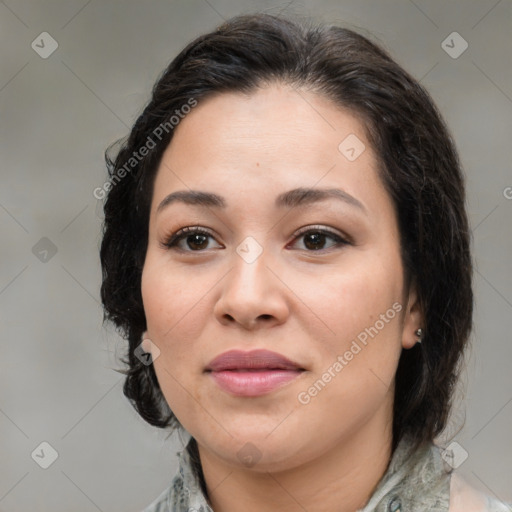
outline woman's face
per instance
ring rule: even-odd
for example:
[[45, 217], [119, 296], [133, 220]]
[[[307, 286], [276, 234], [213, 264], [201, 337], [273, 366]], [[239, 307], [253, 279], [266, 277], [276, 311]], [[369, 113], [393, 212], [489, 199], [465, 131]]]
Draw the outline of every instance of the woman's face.
[[[163, 394], [179, 421], [198, 442], [202, 454], [236, 465], [263, 471], [291, 468], [355, 442], [389, 439], [391, 434], [394, 377], [402, 347], [409, 348], [417, 341], [414, 332], [421, 324], [414, 291], [405, 290], [397, 221], [391, 200], [377, 174], [376, 158], [359, 120], [320, 95], [274, 84], [249, 95], [222, 93], [201, 102], [178, 125], [156, 175], [150, 218], [148, 247], [142, 277], [142, 294], [148, 329], [146, 335], [160, 351], [153, 363]], [[173, 236], [185, 227], [188, 231], [173, 240]]]

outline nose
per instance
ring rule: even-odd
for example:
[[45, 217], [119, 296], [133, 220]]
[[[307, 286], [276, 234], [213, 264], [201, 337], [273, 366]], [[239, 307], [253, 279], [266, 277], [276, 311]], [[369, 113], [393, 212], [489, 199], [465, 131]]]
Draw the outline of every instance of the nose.
[[275, 326], [285, 322], [289, 314], [289, 303], [287, 299], [287, 290], [289, 290], [278, 276], [278, 270], [265, 256], [265, 251], [255, 261], [247, 262], [237, 254], [233, 254], [233, 266], [221, 282], [221, 290], [220, 295], [214, 307], [214, 314], [218, 321], [224, 325], [237, 325], [247, 330], [253, 330], [258, 328]]

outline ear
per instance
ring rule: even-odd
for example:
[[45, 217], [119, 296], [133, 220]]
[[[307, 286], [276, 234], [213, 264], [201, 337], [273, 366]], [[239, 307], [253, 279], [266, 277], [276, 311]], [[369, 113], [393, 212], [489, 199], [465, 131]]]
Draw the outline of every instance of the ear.
[[410, 287], [407, 299], [407, 304], [405, 310], [402, 335], [402, 345], [404, 349], [411, 349], [418, 341], [418, 336], [415, 334], [418, 328], [425, 330], [424, 320], [420, 305], [418, 300], [415, 283], [413, 282]]

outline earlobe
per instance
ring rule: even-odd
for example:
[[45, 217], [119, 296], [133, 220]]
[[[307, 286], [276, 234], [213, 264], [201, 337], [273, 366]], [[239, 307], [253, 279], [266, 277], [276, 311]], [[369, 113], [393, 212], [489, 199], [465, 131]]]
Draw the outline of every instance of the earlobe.
[[424, 325], [424, 320], [417, 294], [415, 285], [411, 285], [410, 293], [409, 292], [402, 333], [402, 345], [404, 349], [410, 349], [418, 343], [422, 342], [425, 330]]

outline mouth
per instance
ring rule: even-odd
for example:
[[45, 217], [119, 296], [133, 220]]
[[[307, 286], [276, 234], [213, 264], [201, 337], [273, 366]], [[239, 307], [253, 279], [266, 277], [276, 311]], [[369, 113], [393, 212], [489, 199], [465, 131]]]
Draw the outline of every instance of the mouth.
[[255, 350], [247, 352], [234, 350], [224, 353], [212, 360], [204, 370], [221, 389], [235, 396], [255, 397], [269, 393], [297, 378], [306, 370], [295, 362], [277, 353], [265, 350]]

